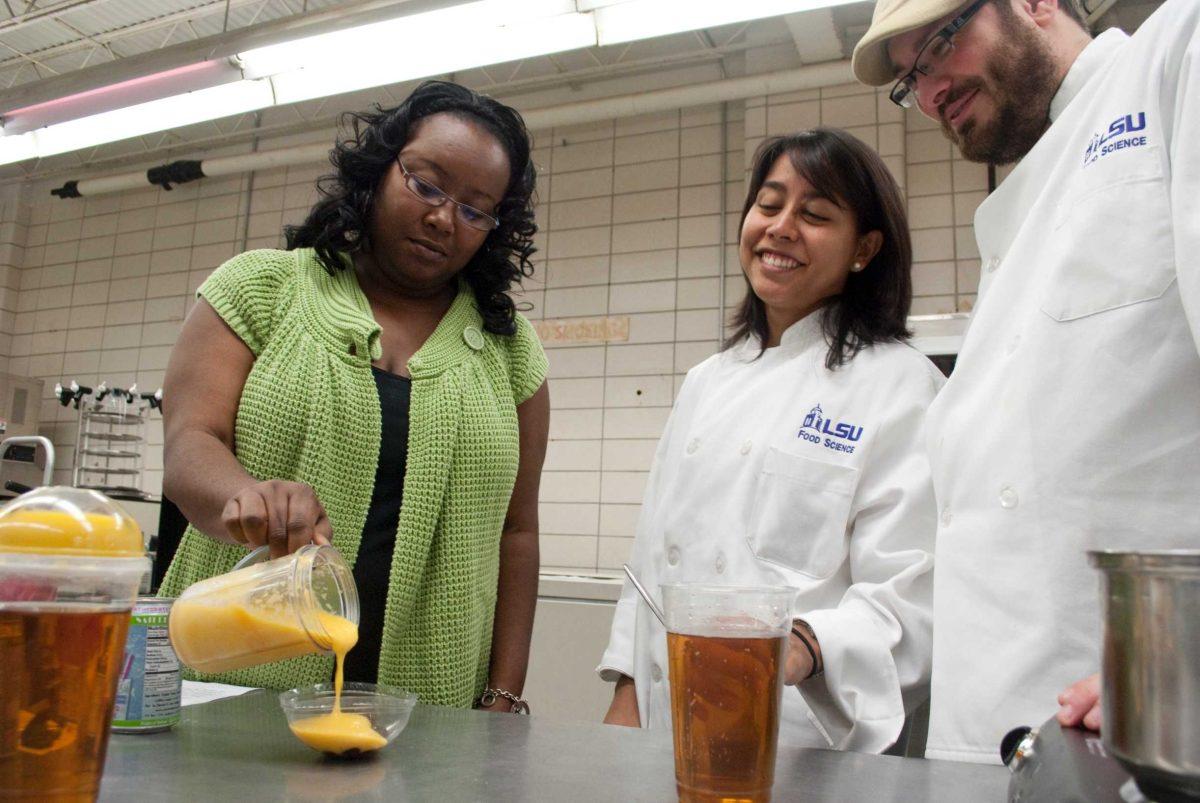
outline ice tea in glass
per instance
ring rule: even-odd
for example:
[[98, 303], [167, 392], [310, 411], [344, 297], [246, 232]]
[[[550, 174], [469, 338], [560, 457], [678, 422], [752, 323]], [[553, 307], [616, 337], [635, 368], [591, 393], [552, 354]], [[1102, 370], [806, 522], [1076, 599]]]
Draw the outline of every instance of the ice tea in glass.
[[92, 801], [98, 794], [130, 616], [142, 576], [150, 569], [140, 530], [130, 516], [97, 492], [71, 488], [42, 488], [24, 495], [0, 509], [0, 800]]
[[14, 797], [42, 801], [91, 800], [97, 795], [130, 613], [128, 606], [108, 610], [103, 606], [57, 606], [53, 603], [18, 606], [0, 603], [0, 674], [7, 689], [4, 695], [3, 727], [0, 731], [0, 799]]
[[784, 659], [793, 590], [784, 588], [727, 588], [707, 586], [674, 585], [662, 587], [666, 617], [677, 789], [681, 801], [769, 801], [773, 781], [779, 726]]

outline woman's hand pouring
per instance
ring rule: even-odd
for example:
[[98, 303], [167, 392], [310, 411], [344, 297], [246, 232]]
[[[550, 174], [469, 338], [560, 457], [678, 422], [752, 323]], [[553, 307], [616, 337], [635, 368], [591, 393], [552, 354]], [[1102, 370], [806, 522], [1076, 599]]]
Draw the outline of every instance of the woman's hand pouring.
[[279, 480], [269, 480], [249, 485], [228, 500], [222, 513], [222, 521], [232, 538], [252, 548], [269, 544], [271, 559], [294, 552], [306, 544], [329, 545], [332, 541], [332, 527], [324, 509], [312, 487], [304, 483]]

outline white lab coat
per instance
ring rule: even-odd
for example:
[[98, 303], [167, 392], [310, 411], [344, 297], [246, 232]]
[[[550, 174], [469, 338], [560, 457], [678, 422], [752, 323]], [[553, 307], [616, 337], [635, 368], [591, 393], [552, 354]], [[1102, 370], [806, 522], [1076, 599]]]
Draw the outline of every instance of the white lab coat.
[[1112, 29], [1089, 44], [1072, 67], [1051, 105], [1052, 126], [976, 213], [975, 225], [983, 267], [980, 296], [951, 380], [929, 410], [928, 437], [939, 512], [931, 718], [927, 757], [999, 763], [998, 743], [1012, 726], [1042, 724], [1057, 711], [1056, 695], [1068, 685], [1099, 670], [1099, 577], [1087, 563], [1086, 549], [1200, 546], [1200, 192], [1200, 0], [1168, 0], [1132, 38]]
[[[816, 312], [786, 330], [780, 345], [754, 360], [759, 345], [744, 344], [710, 358], [689, 372], [658, 447], [647, 486], [631, 563], [645, 586], [657, 595], [660, 583], [697, 582], [738, 585], [785, 585], [797, 588], [796, 614], [810, 623], [822, 647], [825, 674], [785, 690], [780, 738], [783, 743], [877, 752], [895, 742], [906, 713], [924, 698], [930, 658], [931, 566], [936, 517], [922, 437], [925, 410], [944, 380], [931, 362], [907, 345], [889, 344], [865, 349], [844, 367], [830, 372], [823, 366], [827, 347]], [[641, 723], [652, 728], [671, 728], [665, 631], [626, 581], [599, 671], [610, 682], [623, 674], [635, 679]]]

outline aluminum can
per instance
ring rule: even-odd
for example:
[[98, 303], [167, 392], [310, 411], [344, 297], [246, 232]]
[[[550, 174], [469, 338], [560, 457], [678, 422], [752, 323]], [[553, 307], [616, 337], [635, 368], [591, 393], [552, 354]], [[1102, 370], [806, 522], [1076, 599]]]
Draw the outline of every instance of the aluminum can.
[[180, 719], [181, 679], [180, 664], [168, 638], [168, 619], [174, 599], [145, 596], [138, 598], [132, 613], [121, 670], [111, 729], [119, 733], [146, 733], [166, 730], [176, 725]]

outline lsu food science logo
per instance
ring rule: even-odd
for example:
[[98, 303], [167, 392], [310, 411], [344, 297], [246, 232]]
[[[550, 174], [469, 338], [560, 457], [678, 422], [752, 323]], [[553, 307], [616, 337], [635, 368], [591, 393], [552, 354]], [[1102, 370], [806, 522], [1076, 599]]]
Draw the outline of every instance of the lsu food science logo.
[[1113, 120], [1103, 132], [1093, 134], [1085, 151], [1083, 162], [1085, 168], [1101, 158], [1117, 151], [1129, 148], [1146, 146], [1148, 137], [1137, 132], [1144, 132], [1146, 125], [1145, 112], [1135, 114], [1128, 114], [1120, 116]]
[[811, 443], [821, 445], [831, 450], [851, 453], [855, 452], [855, 444], [860, 440], [863, 433], [863, 427], [843, 422], [836, 422], [826, 416], [818, 402], [807, 414], [797, 436]]

